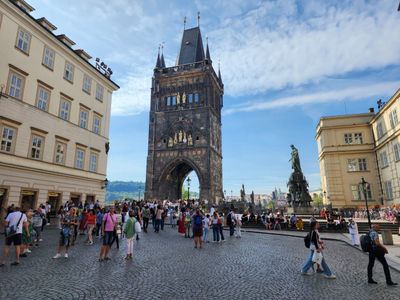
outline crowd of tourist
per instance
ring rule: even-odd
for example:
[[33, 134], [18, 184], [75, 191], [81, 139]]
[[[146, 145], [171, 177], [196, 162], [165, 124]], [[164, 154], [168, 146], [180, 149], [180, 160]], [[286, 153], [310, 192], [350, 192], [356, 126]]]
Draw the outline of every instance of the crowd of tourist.
[[[59, 208], [54, 221], [60, 232], [56, 245], [56, 253], [52, 259], [68, 258], [71, 247], [76, 244], [78, 235], [85, 235], [85, 245], [93, 246], [96, 238], [102, 241], [98, 260], [101, 262], [110, 260], [109, 253], [113, 243], [119, 249], [121, 240], [123, 240], [126, 248], [126, 260], [133, 259], [134, 240], [139, 240], [142, 229], [144, 234], [149, 233], [149, 224], [156, 235], [164, 230], [165, 223], [171, 225], [182, 237], [194, 239], [195, 248], [201, 249], [204, 243], [215, 242], [225, 242], [224, 226], [229, 227], [229, 235], [241, 238], [242, 215], [237, 213], [233, 208], [225, 215], [222, 211], [218, 211], [213, 205], [208, 212], [204, 206], [194, 201], [181, 201], [174, 203], [163, 201], [148, 203], [142, 201], [138, 202], [134, 201], [130, 202], [126, 201], [102, 208], [98, 201], [94, 203], [79, 203], [67, 202]], [[10, 246], [14, 244], [16, 256], [12, 265], [20, 265], [20, 257], [27, 257], [32, 250], [40, 246], [45, 225], [50, 225], [50, 215], [51, 205], [47, 203], [34, 210], [22, 210], [18, 207], [10, 206], [5, 217], [5, 245], [0, 263], [3, 267], [9, 254]]]

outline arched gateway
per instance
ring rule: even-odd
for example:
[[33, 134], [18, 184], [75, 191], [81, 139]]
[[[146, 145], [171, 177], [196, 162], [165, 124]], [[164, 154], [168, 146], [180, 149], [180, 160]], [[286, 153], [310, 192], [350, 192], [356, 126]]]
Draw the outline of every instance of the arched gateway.
[[172, 200], [180, 199], [184, 179], [191, 171], [195, 171], [200, 183], [200, 198], [216, 204], [223, 199], [222, 184], [221, 112], [223, 104], [223, 85], [219, 70], [217, 75], [213, 68], [208, 46], [204, 52], [200, 28], [196, 27], [184, 30], [180, 51], [176, 66], [166, 68], [163, 54], [158, 54], [157, 61], [152, 81], [147, 164], [145, 199], [150, 201], [167, 199]]

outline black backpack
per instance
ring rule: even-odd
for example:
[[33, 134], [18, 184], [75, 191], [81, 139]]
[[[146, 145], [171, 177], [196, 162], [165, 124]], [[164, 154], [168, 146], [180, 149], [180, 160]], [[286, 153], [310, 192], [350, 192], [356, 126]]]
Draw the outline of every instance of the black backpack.
[[370, 233], [362, 235], [361, 234], [360, 240], [360, 244], [363, 251], [364, 252], [371, 252], [372, 248], [372, 240], [369, 234]]
[[309, 232], [304, 238], [304, 243], [306, 248], [310, 248], [311, 244], [311, 235]]

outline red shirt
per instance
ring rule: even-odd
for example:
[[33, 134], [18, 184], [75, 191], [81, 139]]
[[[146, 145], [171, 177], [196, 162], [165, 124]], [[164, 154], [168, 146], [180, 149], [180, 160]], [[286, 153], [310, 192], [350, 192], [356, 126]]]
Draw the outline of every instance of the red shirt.
[[96, 222], [96, 215], [89, 214], [86, 216], [87, 220], [87, 224], [90, 225], [94, 225]]

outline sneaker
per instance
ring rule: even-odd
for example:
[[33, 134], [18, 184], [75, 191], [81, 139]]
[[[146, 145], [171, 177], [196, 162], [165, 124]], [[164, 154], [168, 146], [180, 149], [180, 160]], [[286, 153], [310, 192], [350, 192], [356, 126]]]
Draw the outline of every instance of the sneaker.
[[44, 239], [39, 239], [39, 242], [42, 242], [43, 240]]
[[13, 262], [12, 264], [11, 262], [11, 266], [17, 266], [21, 263], [17, 262]]
[[398, 283], [390, 282], [388, 282], [387, 285], [390, 286], [394, 286], [398, 285]]
[[315, 274], [313, 273], [305, 272], [301, 271], [301, 275], [307, 276], [311, 276]]
[[61, 257], [61, 254], [57, 253], [53, 258], [53, 259], [57, 259]]
[[25, 253], [26, 252], [27, 253], [31, 253], [32, 251], [30, 249], [26, 249]]
[[65, 253], [64, 258], [67, 259], [68, 257], [68, 253]]
[[329, 275], [324, 275], [325, 278], [330, 279], [336, 279], [336, 276], [333, 274]]

